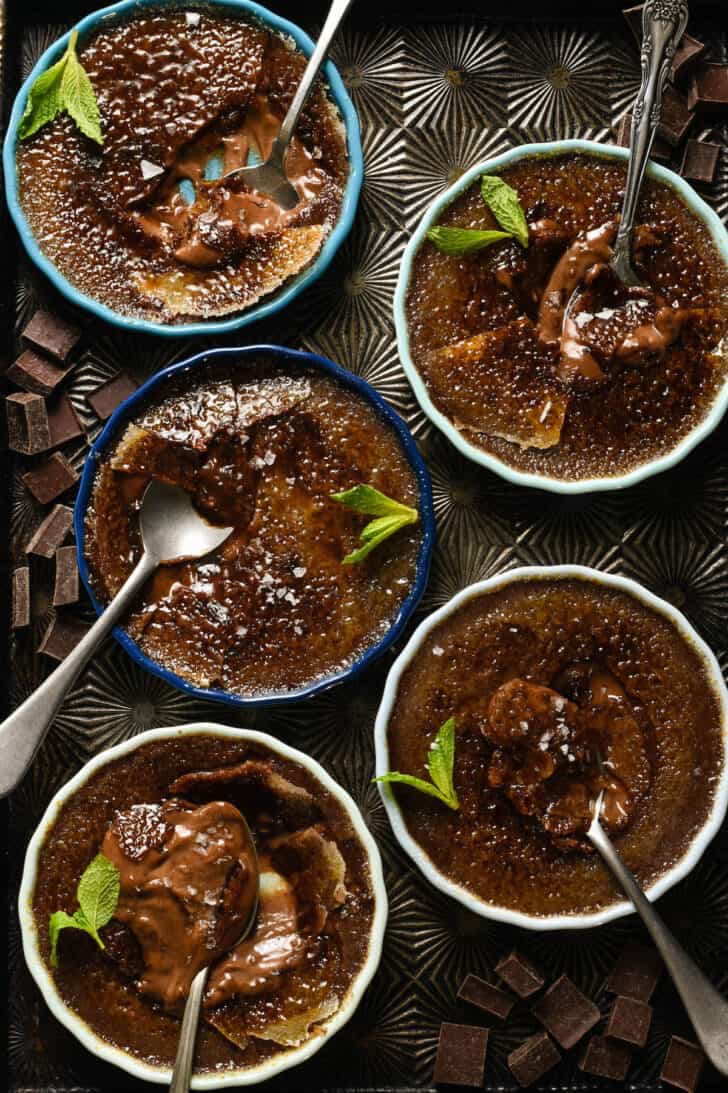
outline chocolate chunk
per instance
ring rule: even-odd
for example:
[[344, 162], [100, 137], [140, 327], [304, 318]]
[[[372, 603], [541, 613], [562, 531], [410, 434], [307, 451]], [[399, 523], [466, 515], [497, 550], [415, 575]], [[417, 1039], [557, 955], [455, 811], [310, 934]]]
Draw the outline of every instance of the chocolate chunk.
[[682, 36], [675, 53], [672, 64], [671, 72], [673, 79], [679, 78], [698, 60], [705, 54], [707, 46], [687, 33]]
[[84, 435], [84, 429], [66, 393], [60, 393], [53, 399], [49, 400], [48, 407], [48, 420], [50, 432], [50, 446], [55, 447]]
[[24, 628], [30, 624], [30, 574], [28, 565], [14, 569], [12, 577], [12, 618], [11, 623], [12, 629]]
[[62, 367], [31, 349], [26, 349], [8, 369], [6, 375], [8, 380], [30, 392], [42, 395], [50, 395], [65, 377], [73, 366]]
[[619, 996], [615, 999], [610, 1013], [606, 1030], [606, 1035], [642, 1048], [646, 1043], [652, 1018], [652, 1007], [645, 1002], [627, 997]]
[[55, 554], [55, 580], [53, 598], [53, 606], [67, 605], [77, 602], [79, 597], [79, 576], [76, 558], [76, 546], [67, 546], [58, 548]]
[[466, 977], [457, 994], [458, 998], [474, 1005], [497, 1018], [505, 1019], [511, 1011], [515, 1003], [515, 999], [503, 991], [480, 978], [471, 974]]
[[38, 310], [22, 332], [22, 338], [33, 346], [43, 351], [64, 364], [80, 339], [82, 333], [79, 328], [67, 322], [59, 316], [43, 310]]
[[22, 475], [23, 482], [36, 499], [43, 504], [50, 503], [72, 486], [78, 480], [78, 474], [62, 453], [56, 452]]
[[607, 1036], [595, 1035], [590, 1040], [578, 1063], [580, 1069], [586, 1073], [618, 1081], [623, 1081], [628, 1071], [632, 1055], [631, 1050], [624, 1044], [611, 1040]]
[[714, 181], [720, 152], [720, 144], [692, 139], [687, 141], [680, 171], [683, 178], [696, 184], [710, 184]]
[[501, 959], [495, 968], [496, 974], [521, 998], [528, 998], [542, 987], [545, 981], [544, 977], [536, 966], [520, 953], [514, 949], [508, 956]]
[[87, 400], [93, 410], [101, 420], [107, 420], [113, 412], [123, 401], [137, 390], [137, 385], [126, 373], [120, 372], [89, 394]]
[[509, 1054], [507, 1060], [509, 1068], [521, 1087], [530, 1086], [544, 1075], [560, 1061], [561, 1057], [560, 1053], [546, 1032], [539, 1032], [531, 1037]]
[[[666, 163], [671, 159], [672, 154], [672, 150], [669, 144], [657, 134], [654, 139], [650, 153], [650, 156], [653, 160]], [[623, 147], [629, 147], [632, 122], [632, 113], [626, 113], [621, 117], [616, 134], [616, 143]]]
[[648, 1002], [662, 973], [663, 966], [660, 958], [656, 951], [631, 942], [623, 950], [607, 981], [607, 991], [644, 1002]]
[[660, 1075], [662, 1081], [687, 1093], [693, 1093], [697, 1086], [704, 1063], [704, 1055], [700, 1047], [677, 1036], [672, 1036]]
[[7, 396], [6, 403], [8, 438], [8, 445], [12, 450], [25, 454], [34, 454], [45, 450], [51, 445], [49, 424], [46, 403], [40, 395], [25, 392]]
[[598, 1007], [579, 990], [567, 976], [562, 975], [532, 1007], [532, 1012], [563, 1048], [571, 1048], [599, 1022], [601, 1016]]
[[56, 616], [47, 629], [37, 651], [61, 662], [71, 652], [88, 631], [89, 627], [76, 618]]
[[488, 1030], [480, 1027], [447, 1023], [443, 1023], [441, 1027], [434, 1073], [434, 1082], [438, 1083], [479, 1087], [483, 1086], [488, 1038]]
[[42, 522], [26, 546], [26, 553], [31, 553], [50, 559], [62, 543], [72, 526], [73, 520], [73, 511], [68, 507], [58, 503], [51, 511]]
[[675, 88], [668, 86], [663, 94], [661, 116], [658, 132], [670, 146], [675, 147], [681, 144], [693, 119], [693, 113], [684, 97]]
[[692, 76], [687, 106], [692, 110], [696, 109], [703, 112], [717, 113], [728, 110], [728, 64], [706, 63]]

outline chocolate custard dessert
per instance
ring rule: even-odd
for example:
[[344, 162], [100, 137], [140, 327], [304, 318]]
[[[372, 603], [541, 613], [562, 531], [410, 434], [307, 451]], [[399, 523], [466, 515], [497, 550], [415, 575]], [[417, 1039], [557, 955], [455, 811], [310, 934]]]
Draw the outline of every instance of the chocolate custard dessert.
[[[393, 427], [360, 395], [321, 371], [259, 359], [234, 366], [208, 366], [164, 383], [126, 429], [98, 467], [87, 512], [85, 549], [93, 588], [103, 603], [116, 593], [141, 555], [138, 511], [147, 483], [154, 478], [184, 487], [201, 513], [213, 523], [235, 528], [220, 549], [197, 561], [159, 567], [124, 627], [146, 656], [192, 684], [248, 697], [284, 695], [338, 675], [383, 638], [413, 588], [423, 528], [417, 517], [418, 482]], [[412, 508], [413, 521], [355, 564], [346, 563], [362, 530], [362, 516], [331, 497], [362, 482]]]
[[337, 219], [348, 174], [346, 136], [340, 116], [321, 82], [313, 90], [303, 111], [286, 160], [286, 170], [300, 197], [299, 205], [286, 213], [267, 196], [247, 189], [240, 181], [222, 179], [226, 172], [266, 158], [307, 63], [292, 41], [257, 22], [239, 18], [229, 9], [212, 5], [193, 9], [143, 9], [127, 20], [112, 23], [81, 44], [78, 56], [91, 81], [101, 116], [102, 147], [82, 135], [67, 115], [58, 116], [28, 140], [19, 143], [16, 154], [21, 205], [41, 249], [76, 289], [124, 316], [168, 323], [226, 315], [244, 310], [277, 289], [312, 262]]
[[[670, 186], [649, 177], [643, 185], [633, 243], [633, 265], [644, 285], [626, 290], [611, 273], [608, 264], [618, 224], [625, 181], [625, 163], [587, 154], [534, 155], [505, 167], [497, 176], [512, 189], [525, 217], [521, 241], [505, 238], [459, 256], [443, 252], [428, 238], [415, 255], [405, 304], [411, 357], [435, 405], [472, 444], [519, 471], [566, 480], [621, 476], [671, 451], [705, 417], [728, 374], [728, 271], [708, 230]], [[438, 227], [489, 230], [500, 228], [476, 181], [441, 213]], [[578, 287], [565, 320], [565, 306]]]
[[[152, 1066], [170, 1066], [174, 1060], [184, 1002], [196, 971], [211, 964], [196, 1055], [197, 1072], [245, 1068], [292, 1049], [316, 1035], [341, 1006], [368, 956], [375, 902], [367, 854], [343, 805], [307, 769], [260, 744], [202, 733], [148, 742], [98, 770], [62, 807], [40, 853], [33, 905], [40, 949], [64, 1003], [102, 1039]], [[99, 852], [106, 870], [117, 871], [118, 898], [109, 921], [98, 930], [102, 947], [82, 929], [61, 929], [53, 954], [49, 938], [50, 916], [74, 910], [78, 880]], [[252, 832], [259, 869], [259, 894], [245, 826]], [[258, 905], [252, 932], [238, 941], [258, 893]]]
[[443, 875], [488, 903], [535, 916], [592, 913], [623, 898], [585, 837], [599, 792], [605, 793], [601, 821], [644, 888], [678, 862], [709, 815], [725, 758], [721, 704], [700, 653], [669, 620], [623, 590], [583, 578], [521, 578], [470, 599], [428, 635], [401, 679], [387, 732], [389, 769], [422, 778], [437, 730], [447, 719], [455, 718], [453, 785], [458, 800], [450, 808], [404, 785], [392, 787], [409, 833]]

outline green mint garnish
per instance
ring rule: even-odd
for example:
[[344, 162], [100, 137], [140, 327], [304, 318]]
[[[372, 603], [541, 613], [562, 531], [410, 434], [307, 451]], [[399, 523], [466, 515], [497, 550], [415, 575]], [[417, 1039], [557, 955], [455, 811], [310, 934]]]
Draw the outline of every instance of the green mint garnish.
[[99, 145], [103, 144], [98, 103], [89, 77], [78, 59], [76, 52], [77, 31], [71, 33], [66, 51], [59, 61], [38, 76], [30, 90], [25, 110], [18, 129], [19, 140], [27, 139], [62, 112], [67, 112], [81, 132]]
[[80, 879], [77, 889], [77, 898], [79, 906], [72, 916], [63, 911], [58, 911], [51, 915], [49, 923], [49, 936], [51, 948], [50, 959], [52, 967], [58, 966], [57, 945], [60, 931], [65, 928], [79, 929], [89, 934], [103, 950], [104, 944], [97, 931], [109, 922], [116, 910], [120, 889], [120, 875], [115, 865], [102, 854], [98, 854], [87, 867]]
[[363, 529], [360, 534], [361, 547], [347, 554], [342, 560], [344, 564], [351, 564], [360, 562], [380, 544], [404, 526], [418, 522], [418, 513], [416, 509], [391, 499], [373, 487], [361, 484], [346, 491], [330, 495], [333, 499], [358, 512], [375, 517]]
[[453, 227], [435, 226], [427, 231], [426, 236], [441, 252], [453, 257], [461, 257], [480, 250], [494, 243], [511, 237], [511, 233], [506, 231], [468, 229]]
[[481, 179], [481, 194], [484, 201], [495, 217], [501, 228], [515, 238], [524, 248], [528, 246], [529, 239], [528, 228], [524, 211], [520, 203], [517, 192], [500, 178], [492, 175], [484, 175]]
[[402, 783], [432, 796], [453, 810], [459, 810], [459, 802], [453, 783], [453, 776], [455, 749], [455, 719], [451, 716], [440, 728], [429, 752], [428, 759], [428, 771], [431, 781], [396, 772], [389, 772], [373, 780], [385, 783]]

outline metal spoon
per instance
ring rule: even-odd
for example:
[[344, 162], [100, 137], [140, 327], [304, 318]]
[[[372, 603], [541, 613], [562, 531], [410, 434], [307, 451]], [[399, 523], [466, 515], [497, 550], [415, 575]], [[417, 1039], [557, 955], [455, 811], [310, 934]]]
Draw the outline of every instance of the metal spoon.
[[604, 796], [603, 790], [597, 799], [591, 824], [586, 835], [634, 906], [646, 927], [667, 968], [706, 1055], [721, 1074], [728, 1076], [728, 1001], [723, 998], [670, 932], [643, 892], [632, 873], [627, 867], [599, 822]]
[[70, 688], [103, 639], [130, 608], [137, 594], [159, 565], [202, 557], [222, 544], [232, 531], [232, 527], [213, 527], [195, 510], [187, 493], [178, 487], [153, 480], [144, 494], [139, 517], [143, 549], [142, 557], [118, 593], [75, 648], [31, 696], [24, 701], [0, 726], [0, 798], [11, 792], [23, 778]]
[[300, 113], [307, 99], [313, 84], [323, 63], [331, 42], [353, 0], [333, 0], [323, 28], [283, 122], [266, 161], [262, 165], [238, 168], [223, 176], [224, 179], [233, 179], [241, 181], [251, 189], [269, 195], [282, 210], [292, 210], [300, 200], [298, 192], [288, 179], [285, 170], [285, 161]]

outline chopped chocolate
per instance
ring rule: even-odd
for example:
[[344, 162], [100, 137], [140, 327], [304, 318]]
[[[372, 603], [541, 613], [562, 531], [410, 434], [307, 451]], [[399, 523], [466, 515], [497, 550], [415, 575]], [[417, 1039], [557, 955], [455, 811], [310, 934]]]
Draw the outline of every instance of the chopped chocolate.
[[545, 979], [540, 970], [517, 950], [513, 950], [508, 956], [501, 959], [495, 968], [496, 974], [522, 999], [531, 996], [543, 986]]
[[22, 332], [22, 339], [36, 348], [48, 354], [57, 360], [65, 363], [81, 337], [81, 330], [74, 325], [67, 322], [59, 316], [44, 310], [38, 310]]
[[623, 1081], [628, 1071], [632, 1055], [630, 1048], [603, 1035], [594, 1035], [590, 1040], [578, 1063], [580, 1069], [586, 1073], [617, 1081]]
[[100, 386], [87, 396], [87, 400], [94, 412], [102, 421], [107, 420], [118, 406], [127, 398], [137, 390], [137, 385], [125, 372], [120, 372]]
[[480, 1027], [448, 1023], [443, 1023], [441, 1027], [434, 1073], [434, 1082], [438, 1083], [476, 1087], [482, 1087], [484, 1080], [486, 1055], [488, 1040], [488, 1030]]
[[48, 420], [50, 432], [50, 446], [55, 447], [84, 435], [84, 429], [68, 397], [64, 392], [48, 402]]
[[89, 627], [79, 620], [72, 617], [56, 616], [48, 627], [37, 651], [61, 662], [76, 646], [88, 631]]
[[687, 1093], [693, 1093], [697, 1086], [704, 1063], [704, 1055], [702, 1049], [697, 1045], [676, 1036], [672, 1036], [660, 1075], [660, 1080]]
[[25, 485], [35, 498], [43, 504], [50, 503], [72, 486], [78, 480], [78, 474], [62, 453], [56, 452], [22, 475], [22, 479]]
[[42, 395], [50, 395], [66, 376], [74, 365], [61, 366], [32, 349], [26, 349], [8, 369], [6, 375], [8, 380], [30, 392]]
[[45, 518], [35, 532], [26, 547], [26, 553], [33, 554], [50, 559], [62, 543], [72, 526], [73, 520], [73, 511], [68, 507], [58, 503]]
[[675, 88], [667, 86], [663, 95], [660, 125], [657, 132], [670, 146], [675, 147], [681, 144], [693, 119], [693, 112], [685, 98]]
[[511, 1012], [516, 1000], [510, 995], [475, 975], [469, 974], [461, 985], [457, 995], [459, 999], [470, 1003], [490, 1014], [504, 1020]]
[[50, 431], [46, 404], [44, 398], [37, 394], [24, 392], [6, 396], [6, 406], [8, 437], [8, 445], [12, 450], [25, 454], [33, 454], [46, 450], [50, 445]]
[[713, 142], [690, 139], [686, 144], [680, 171], [683, 178], [697, 184], [710, 184], [714, 181], [720, 152], [720, 145]]
[[646, 1003], [639, 1000], [619, 995], [614, 1001], [608, 1020], [606, 1035], [611, 1037], [642, 1048], [646, 1044], [652, 1017], [652, 1007]]
[[673, 60], [671, 70], [672, 78], [676, 79], [683, 75], [691, 66], [705, 54], [707, 46], [702, 42], [685, 33], [678, 44]]
[[[671, 158], [672, 154], [672, 150], [669, 144], [656, 133], [650, 153], [652, 159], [660, 162], [667, 163]], [[616, 134], [616, 143], [623, 147], [629, 147], [630, 141], [632, 121], [632, 113], [626, 113], [621, 117]]]
[[71, 604], [77, 602], [79, 597], [79, 576], [76, 557], [76, 546], [65, 546], [58, 549], [55, 554], [55, 580], [53, 598], [53, 606], [59, 606]]
[[546, 1032], [540, 1032], [532, 1036], [508, 1055], [507, 1062], [512, 1073], [521, 1087], [530, 1086], [544, 1075], [560, 1061], [561, 1057], [560, 1053]]
[[618, 995], [624, 996], [644, 1002], [648, 1002], [662, 973], [663, 966], [660, 958], [655, 950], [631, 942], [623, 950], [607, 980], [607, 990]]
[[23, 566], [13, 570], [12, 581], [12, 619], [11, 623], [12, 629], [24, 628], [30, 624], [30, 574], [28, 566]]
[[532, 1013], [546, 1028], [563, 1048], [567, 1049], [572, 1047], [597, 1024], [601, 1016], [599, 1009], [590, 999], [585, 996], [567, 976], [562, 975], [532, 1007]]
[[703, 112], [722, 112], [728, 110], [728, 64], [706, 63], [692, 76], [687, 106], [692, 110], [696, 109]]

